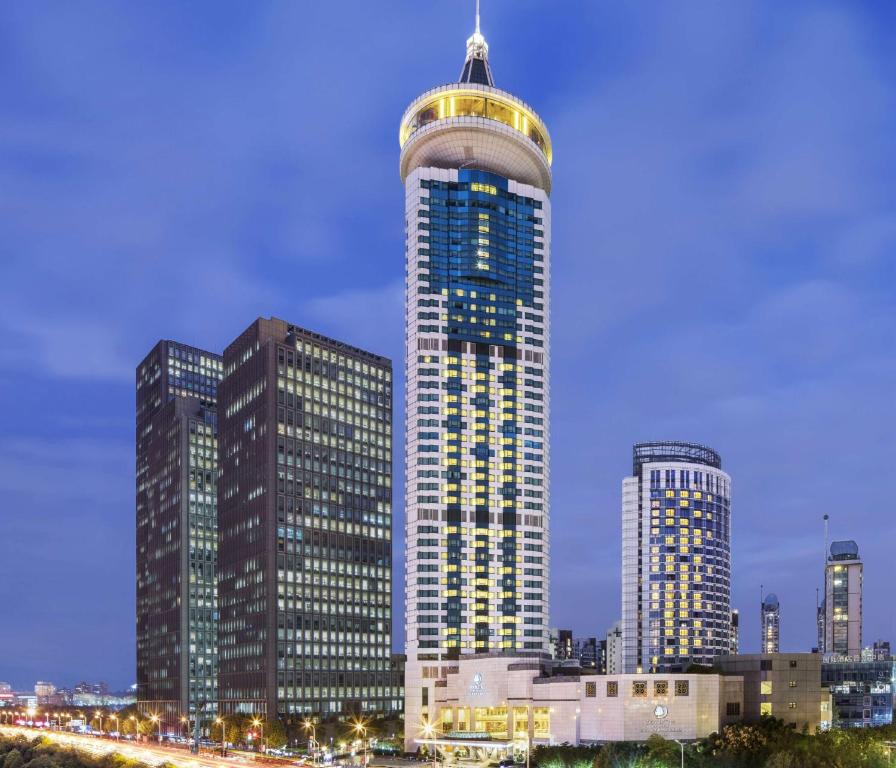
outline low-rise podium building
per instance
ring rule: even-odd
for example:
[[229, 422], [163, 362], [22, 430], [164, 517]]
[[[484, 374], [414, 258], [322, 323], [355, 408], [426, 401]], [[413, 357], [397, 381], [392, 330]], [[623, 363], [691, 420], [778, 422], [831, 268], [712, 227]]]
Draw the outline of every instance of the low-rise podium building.
[[556, 744], [588, 744], [615, 741], [645, 741], [653, 734], [683, 740], [693, 740], [705, 737], [741, 717], [743, 696], [742, 678], [715, 674], [627, 674], [611, 675], [583, 674], [580, 668], [539, 656], [483, 654], [465, 657], [441, 669], [441, 677], [435, 681], [434, 718], [421, 725], [417, 744], [437, 749], [449, 761], [525, 754], [527, 745]]
[[816, 653], [763, 653], [722, 656], [716, 659], [714, 667], [724, 675], [738, 676], [743, 680], [744, 692], [743, 721], [757, 723], [764, 714], [781, 720], [798, 730], [806, 729], [808, 733], [814, 734], [818, 730], [825, 730], [831, 727], [831, 694], [822, 683], [822, 657]]

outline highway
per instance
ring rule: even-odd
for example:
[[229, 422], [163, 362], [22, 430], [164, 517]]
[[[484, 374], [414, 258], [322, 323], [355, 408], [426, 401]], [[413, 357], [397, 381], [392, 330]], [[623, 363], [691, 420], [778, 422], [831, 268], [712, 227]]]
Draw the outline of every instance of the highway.
[[41, 729], [9, 726], [0, 726], [0, 734], [11, 736], [23, 735], [30, 740], [39, 736], [44, 737], [55, 743], [66, 745], [95, 756], [99, 756], [114, 753], [154, 766], [166, 763], [174, 764], [180, 768], [233, 768], [250, 765], [253, 761], [240, 757], [221, 758], [205, 752], [199, 755], [192, 754], [188, 750], [124, 740], [118, 741], [113, 739]]
[[[56, 743], [66, 745], [95, 756], [116, 753], [152, 766], [158, 766], [164, 763], [172, 764], [182, 768], [248, 768], [254, 764], [260, 768], [270, 768], [266, 763], [255, 763], [251, 758], [240, 755], [231, 755], [226, 758], [216, 756], [210, 751], [204, 751], [199, 755], [192, 754], [184, 747], [161, 746], [150, 742], [139, 742], [56, 731], [45, 729], [0, 725], [0, 734], [7, 736], [23, 735], [29, 739], [44, 737]], [[370, 761], [372, 768], [415, 768], [420, 765], [417, 761], [398, 758], [375, 758]], [[285, 762], [284, 766], [298, 768], [298, 764]]]

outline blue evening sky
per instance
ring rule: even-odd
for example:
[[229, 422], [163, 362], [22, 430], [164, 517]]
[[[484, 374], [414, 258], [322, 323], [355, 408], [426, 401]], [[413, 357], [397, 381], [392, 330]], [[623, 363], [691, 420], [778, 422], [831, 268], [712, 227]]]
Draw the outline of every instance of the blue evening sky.
[[[815, 588], [821, 582], [823, 513], [832, 515], [832, 536], [857, 539], [865, 562], [865, 639], [896, 638], [892, 577], [896, 379], [896, 74], [893, 56], [896, 3], [484, 0], [483, 23], [497, 84], [529, 101], [545, 118], [554, 140], [552, 371], [552, 625], [601, 635], [620, 614], [620, 487], [635, 440], [685, 439], [715, 446], [733, 478], [733, 603], [742, 613], [742, 648], [757, 650], [760, 583], [781, 597], [783, 650], [809, 649], [814, 643]], [[404, 108], [419, 92], [458, 77], [474, 0], [116, 2], [9, 0], [0, 12], [0, 399], [0, 678], [24, 689], [38, 678], [65, 684], [87, 677], [122, 687], [134, 681], [134, 366], [161, 336], [219, 350], [258, 315], [281, 317], [390, 356], [403, 369], [403, 192], [398, 175], [397, 127]], [[396, 380], [395, 647], [403, 647], [403, 381]]]

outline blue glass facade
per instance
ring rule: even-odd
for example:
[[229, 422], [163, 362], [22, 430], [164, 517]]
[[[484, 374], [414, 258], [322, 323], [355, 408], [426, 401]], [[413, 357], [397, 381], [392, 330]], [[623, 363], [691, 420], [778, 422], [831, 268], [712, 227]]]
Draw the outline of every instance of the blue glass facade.
[[535, 252], [535, 237], [543, 235], [539, 201], [509, 192], [507, 179], [492, 173], [462, 169], [458, 174], [459, 182], [421, 181], [421, 187], [429, 189], [428, 212], [420, 211], [420, 229], [430, 233], [421, 237], [429, 247], [418, 252], [429, 256], [430, 292], [441, 293], [446, 290], [450, 298], [447, 328], [442, 329], [451, 339], [488, 344], [499, 344], [515, 347], [517, 342], [517, 305], [532, 306], [535, 297], [536, 276], [536, 270], [543, 276], [543, 261]]

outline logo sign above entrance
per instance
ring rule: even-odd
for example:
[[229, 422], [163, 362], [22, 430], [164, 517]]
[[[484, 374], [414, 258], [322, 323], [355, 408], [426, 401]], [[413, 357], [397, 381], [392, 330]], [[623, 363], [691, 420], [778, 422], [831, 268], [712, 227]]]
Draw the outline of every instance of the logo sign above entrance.
[[470, 696], [482, 696], [485, 692], [482, 673], [476, 672], [473, 676], [469, 689]]

